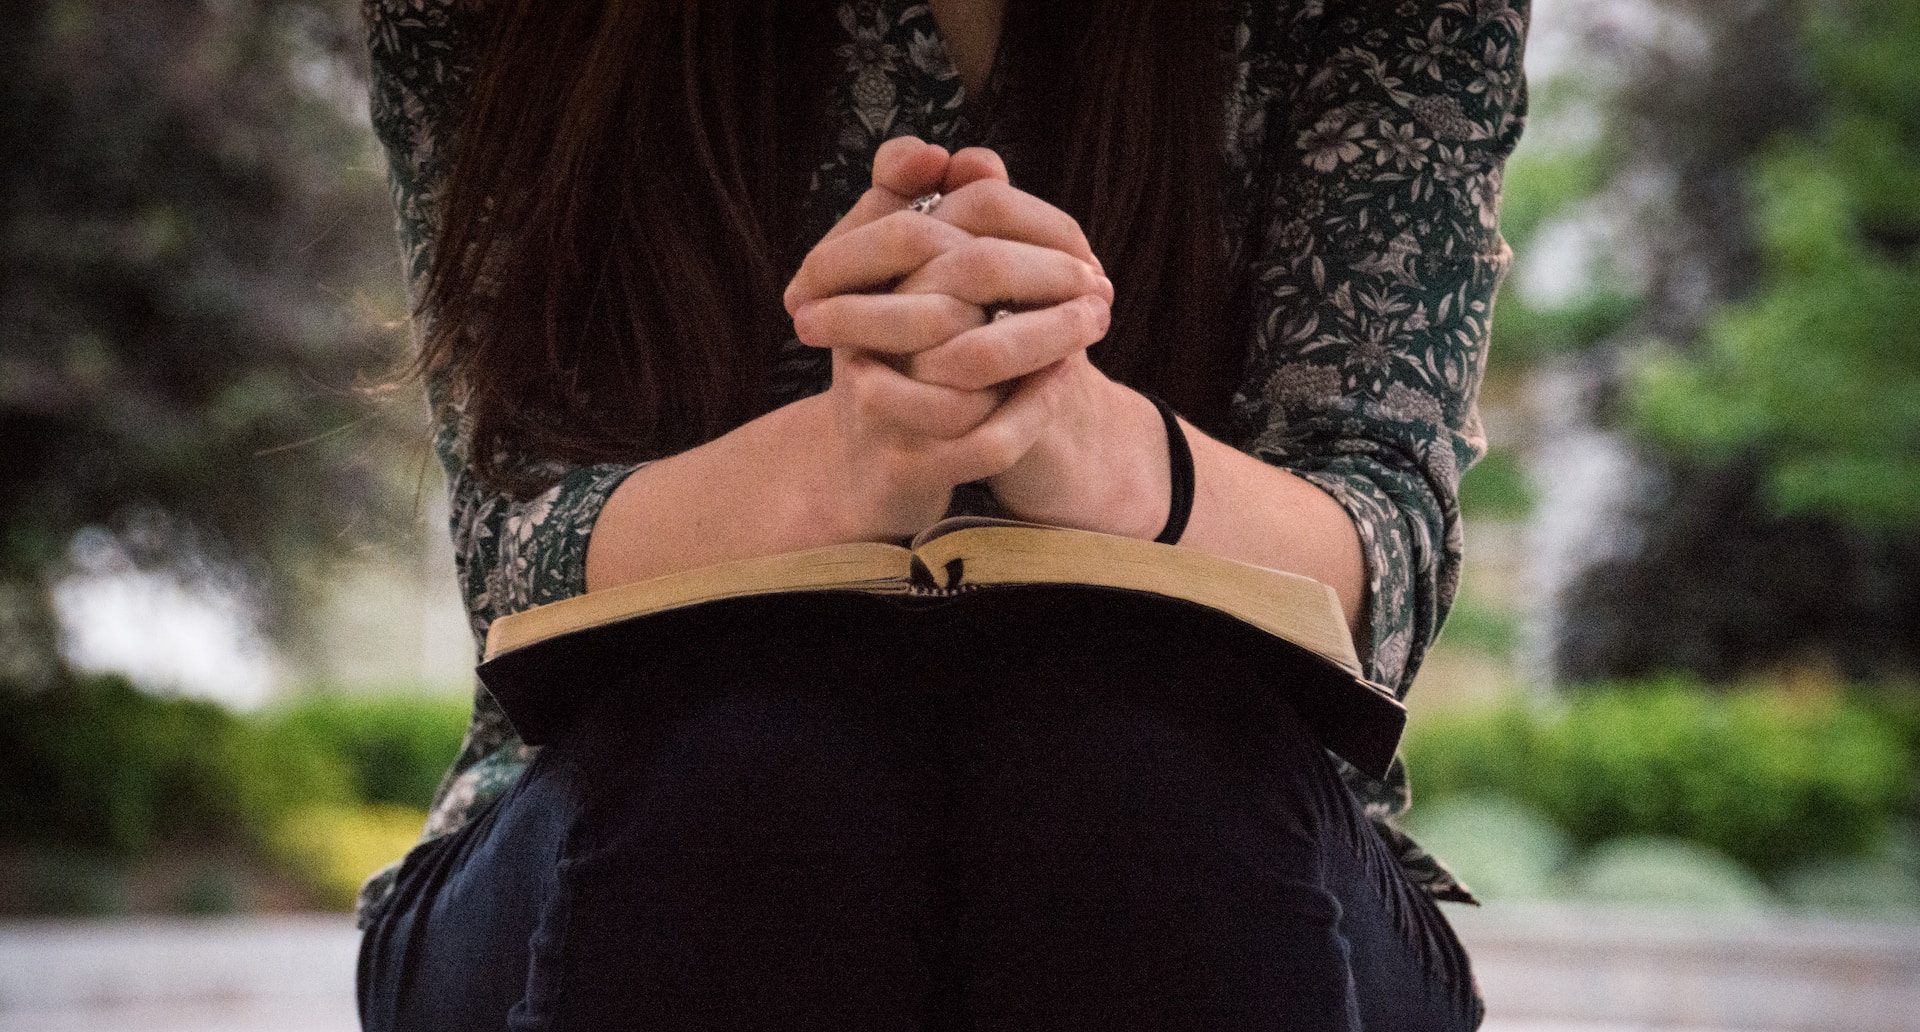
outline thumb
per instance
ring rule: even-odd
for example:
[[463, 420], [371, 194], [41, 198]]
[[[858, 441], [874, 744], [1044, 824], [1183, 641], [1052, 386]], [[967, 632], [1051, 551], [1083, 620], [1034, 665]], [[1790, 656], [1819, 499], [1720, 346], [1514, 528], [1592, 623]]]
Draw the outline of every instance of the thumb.
[[945, 178], [940, 187], [943, 192], [951, 193], [971, 183], [988, 179], [995, 179], [1005, 182], [1010, 181], [1007, 168], [1002, 158], [994, 151], [987, 147], [967, 147], [953, 154], [945, 169]]
[[949, 156], [945, 148], [908, 136], [887, 139], [877, 150], [874, 161], [872, 186], [822, 238], [823, 243], [893, 213], [905, 209], [912, 199], [938, 189], [948, 166]]
[[876, 152], [873, 168], [872, 188], [888, 191], [908, 200], [939, 188], [949, 164], [949, 155], [945, 148], [910, 136], [893, 138], [883, 143]]

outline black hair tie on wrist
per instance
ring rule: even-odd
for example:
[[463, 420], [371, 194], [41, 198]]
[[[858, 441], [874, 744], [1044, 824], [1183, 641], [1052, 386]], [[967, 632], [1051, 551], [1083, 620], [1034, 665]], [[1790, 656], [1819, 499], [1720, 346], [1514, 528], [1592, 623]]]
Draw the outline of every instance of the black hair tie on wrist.
[[1195, 472], [1190, 446], [1174, 412], [1167, 403], [1155, 395], [1142, 391], [1143, 395], [1153, 402], [1160, 413], [1165, 424], [1168, 440], [1172, 485], [1170, 510], [1167, 522], [1155, 541], [1164, 544], [1177, 544], [1183, 534], [1190, 515], [1195, 489]]

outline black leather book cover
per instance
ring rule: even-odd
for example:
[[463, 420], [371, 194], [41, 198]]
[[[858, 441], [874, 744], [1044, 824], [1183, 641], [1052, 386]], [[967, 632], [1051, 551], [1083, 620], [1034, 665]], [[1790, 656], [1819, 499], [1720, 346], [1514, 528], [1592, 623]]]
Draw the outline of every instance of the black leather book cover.
[[659, 612], [553, 637], [497, 656], [478, 667], [478, 674], [525, 742], [542, 746], [564, 734], [604, 692], [646, 693], [661, 705], [760, 681], [827, 684], [852, 693], [975, 690], [1135, 693], [1143, 704], [1218, 701], [1222, 712], [1257, 712], [1261, 705], [1283, 702], [1294, 708], [1327, 748], [1370, 776], [1384, 776], [1405, 725], [1405, 709], [1398, 701], [1303, 649], [1206, 606], [1158, 595], [1095, 585], [988, 585], [947, 594], [878, 594], [854, 590], [821, 590], [730, 598]]

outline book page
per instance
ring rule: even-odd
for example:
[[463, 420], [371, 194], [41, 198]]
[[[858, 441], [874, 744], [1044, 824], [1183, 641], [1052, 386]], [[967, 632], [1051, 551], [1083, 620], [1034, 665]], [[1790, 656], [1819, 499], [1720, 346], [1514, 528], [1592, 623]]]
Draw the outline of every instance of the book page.
[[924, 532], [915, 550], [927, 567], [940, 577], [953, 559], [961, 560], [961, 580], [968, 585], [1027, 583], [1079, 583], [1148, 592], [1186, 600], [1219, 610], [1311, 651], [1360, 679], [1364, 675], [1335, 590], [1314, 579], [1177, 546], [1090, 531], [981, 517], [956, 517]]
[[908, 547], [917, 552], [923, 544], [953, 532], [976, 527], [991, 526], [1020, 527], [1051, 530], [1070, 529], [1056, 526], [982, 515], [961, 515], [943, 519], [922, 531], [912, 539]]
[[775, 555], [749, 558], [674, 573], [588, 593], [503, 617], [490, 624], [484, 655], [489, 659], [529, 643], [639, 615], [731, 597], [813, 589], [874, 587], [901, 581], [907, 576], [911, 552], [897, 545], [879, 542], [855, 542]]

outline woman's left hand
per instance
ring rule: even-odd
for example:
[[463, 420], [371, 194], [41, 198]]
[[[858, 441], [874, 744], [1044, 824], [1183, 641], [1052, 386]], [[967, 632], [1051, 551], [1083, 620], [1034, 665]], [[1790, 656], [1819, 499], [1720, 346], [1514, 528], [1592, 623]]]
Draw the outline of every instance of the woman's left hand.
[[[970, 148], [953, 154], [941, 187], [944, 196], [931, 215], [977, 237], [976, 241], [935, 257], [895, 286], [894, 294], [943, 293], [984, 307], [1013, 296], [1046, 301], [1000, 319], [967, 329], [924, 351], [891, 358], [904, 373], [920, 381], [971, 390], [993, 383], [1012, 382], [1062, 362], [1052, 418], [1034, 445], [1010, 468], [986, 481], [1002, 506], [1017, 518], [1145, 538], [1157, 535], [1169, 504], [1170, 478], [1163, 425], [1157, 410], [1146, 397], [1110, 378], [1091, 363], [1085, 349], [1106, 336], [1113, 286], [1103, 276], [1100, 293], [1078, 293], [1078, 278], [1063, 270], [1062, 253], [1101, 268], [1076, 220], [1053, 205], [1010, 185], [1003, 162], [990, 149]], [[835, 339], [858, 339], [867, 328], [821, 326], [816, 318], [810, 336], [830, 347]], [[857, 319], [855, 306], [841, 306], [841, 311]]]

